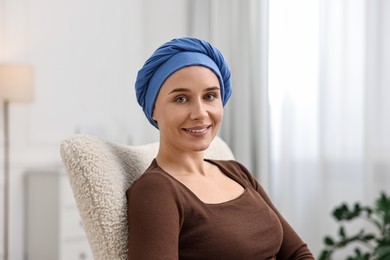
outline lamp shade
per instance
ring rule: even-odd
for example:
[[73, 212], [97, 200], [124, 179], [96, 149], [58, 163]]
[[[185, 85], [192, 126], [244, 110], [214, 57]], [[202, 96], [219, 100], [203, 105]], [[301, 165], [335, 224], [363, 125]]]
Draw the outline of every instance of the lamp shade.
[[33, 74], [33, 70], [32, 66], [27, 65], [13, 64], [0, 64], [0, 100], [5, 100], [11, 102], [28, 102], [33, 100], [33, 83], [34, 79]]

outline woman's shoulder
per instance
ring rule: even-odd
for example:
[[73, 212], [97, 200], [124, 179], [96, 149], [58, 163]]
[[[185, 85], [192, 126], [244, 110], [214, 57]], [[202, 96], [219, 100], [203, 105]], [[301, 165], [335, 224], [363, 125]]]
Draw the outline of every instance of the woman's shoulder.
[[242, 164], [235, 160], [221, 160], [207, 159], [207, 161], [211, 162], [217, 165], [227, 169], [237, 170], [241, 171], [243, 167], [244, 168], [245, 168]]
[[218, 166], [223, 172], [231, 177], [236, 178], [238, 178], [247, 182], [249, 182], [249, 184], [253, 186], [254, 182], [256, 182], [255, 178], [254, 177], [244, 165], [239, 162], [235, 160], [207, 160], [210, 162]]
[[242, 175], [243, 174], [245, 175], [249, 173], [250, 174], [247, 168], [239, 162], [235, 160], [220, 160], [208, 159], [206, 160], [218, 166], [223, 169]]
[[133, 194], [145, 194], [149, 193], [156, 194], [156, 196], [167, 195], [169, 194], [175, 196], [177, 190], [176, 183], [166, 174], [164, 172], [157, 164], [153, 161], [143, 174], [128, 188], [127, 193], [128, 195]]

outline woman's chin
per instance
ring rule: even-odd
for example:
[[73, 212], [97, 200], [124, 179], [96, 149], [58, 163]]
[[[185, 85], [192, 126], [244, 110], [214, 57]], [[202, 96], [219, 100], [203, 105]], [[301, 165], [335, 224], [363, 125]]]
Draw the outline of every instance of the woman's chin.
[[203, 152], [208, 149], [211, 143], [211, 141], [200, 141], [202, 142], [197, 142], [197, 143], [191, 146], [191, 150], [193, 150], [195, 152]]

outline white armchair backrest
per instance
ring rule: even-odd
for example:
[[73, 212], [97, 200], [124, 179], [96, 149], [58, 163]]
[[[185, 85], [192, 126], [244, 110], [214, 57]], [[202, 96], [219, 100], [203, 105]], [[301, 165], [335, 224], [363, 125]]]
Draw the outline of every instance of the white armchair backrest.
[[[158, 152], [158, 143], [154, 143], [140, 146], [126, 146], [115, 144], [93, 136], [85, 135], [74, 135], [62, 142], [61, 147], [61, 156], [66, 169], [76, 202], [94, 258], [112, 260], [127, 259], [128, 235], [127, 219], [128, 219], [126, 191], [131, 185], [146, 169]], [[235, 159], [230, 149], [222, 139], [216, 137], [206, 152], [205, 157], [211, 159]]]

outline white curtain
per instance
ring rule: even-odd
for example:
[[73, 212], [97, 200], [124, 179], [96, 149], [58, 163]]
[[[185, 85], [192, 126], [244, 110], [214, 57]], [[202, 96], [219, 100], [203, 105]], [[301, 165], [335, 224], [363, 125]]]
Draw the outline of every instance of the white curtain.
[[390, 4], [389, 0], [275, 0], [269, 1], [243, 0], [189, 0], [189, 31], [191, 35], [206, 39], [218, 46], [227, 58], [231, 67], [233, 83], [233, 97], [225, 112], [225, 123], [221, 131], [222, 136], [229, 144], [238, 158], [254, 172], [267, 189], [279, 209], [306, 242], [317, 257], [322, 247], [324, 234], [336, 234], [336, 225], [329, 212], [343, 201], [352, 202], [372, 203], [381, 190], [390, 191], [390, 100], [390, 36]]
[[232, 149], [238, 161], [242, 162], [249, 170], [261, 180], [264, 186], [268, 188], [269, 159], [268, 144], [269, 139], [267, 78], [268, 32], [268, 1], [248, 0], [189, 0], [189, 32], [191, 36], [199, 37], [209, 41], [220, 50], [228, 61], [231, 69], [232, 76], [233, 94], [225, 110], [224, 119], [220, 134]]
[[330, 215], [331, 210], [343, 201], [352, 202], [372, 203], [381, 190], [390, 191], [390, 122], [389, 118], [390, 106], [390, 53], [387, 46], [390, 46], [390, 19], [388, 15], [390, 11], [390, 1], [380, 0], [314, 0], [271, 0], [270, 5], [270, 18], [269, 87], [271, 132], [271, 194], [278, 207], [306, 241], [317, 256], [323, 245], [322, 239], [324, 235], [337, 233], [335, 223]]

